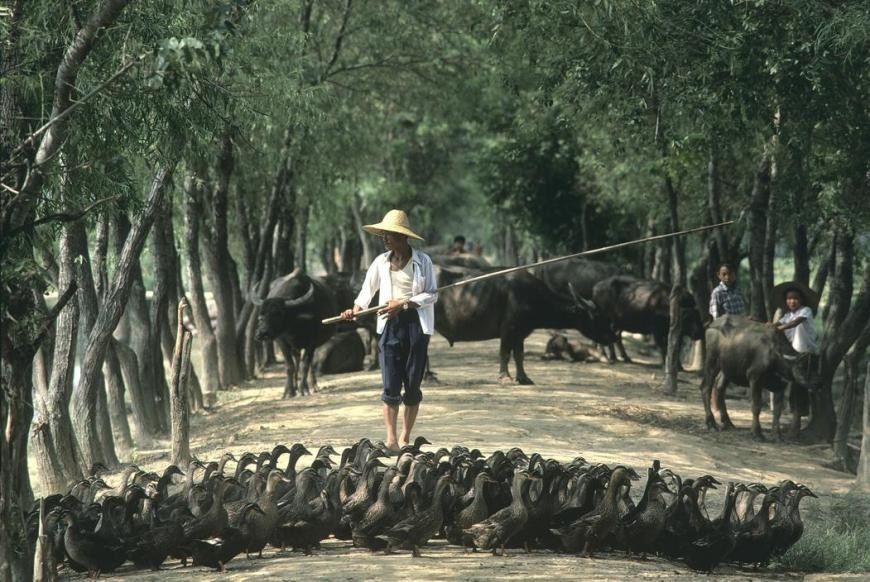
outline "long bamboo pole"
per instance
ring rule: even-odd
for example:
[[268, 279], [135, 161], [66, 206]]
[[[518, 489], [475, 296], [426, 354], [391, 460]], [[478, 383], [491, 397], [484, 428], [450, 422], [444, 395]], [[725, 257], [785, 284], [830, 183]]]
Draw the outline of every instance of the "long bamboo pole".
[[[591, 256], [639, 244], [701, 232], [730, 225], [736, 222], [732, 220], [710, 225], [659, 235], [652, 236], [597, 248], [520, 266], [508, 268], [473, 277], [436, 288], [435, 292], [440, 292], [452, 288], [462, 286], [522, 270], [537, 268], [575, 258]], [[362, 310], [355, 314], [354, 319], [376, 313], [388, 305], [382, 304], [377, 306]], [[323, 325], [327, 325], [344, 321], [340, 315], [321, 320]]]

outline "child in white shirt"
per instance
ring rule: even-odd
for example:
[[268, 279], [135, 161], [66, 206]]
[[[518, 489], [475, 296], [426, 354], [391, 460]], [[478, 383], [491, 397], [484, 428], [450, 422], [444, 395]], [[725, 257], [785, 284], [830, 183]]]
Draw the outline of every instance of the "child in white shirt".
[[813, 321], [813, 312], [805, 303], [802, 293], [796, 288], [786, 289], [785, 298], [786, 313], [777, 321], [776, 327], [784, 332], [796, 351], [801, 353], [817, 351], [817, 339]]

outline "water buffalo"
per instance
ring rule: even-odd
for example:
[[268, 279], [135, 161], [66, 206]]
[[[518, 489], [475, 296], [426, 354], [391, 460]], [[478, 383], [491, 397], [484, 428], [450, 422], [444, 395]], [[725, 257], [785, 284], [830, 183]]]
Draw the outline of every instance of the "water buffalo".
[[[773, 429], [778, 439], [782, 437], [779, 425], [785, 388], [791, 382], [793, 389], [806, 390], [814, 388], [819, 383], [813, 354], [796, 352], [782, 332], [769, 325], [751, 320], [742, 316], [726, 315], [713, 321], [706, 330], [706, 357], [703, 380], [700, 389], [705, 411], [707, 428], [718, 429], [712, 410], [713, 384], [720, 370], [726, 381], [751, 388], [753, 423], [753, 437], [757, 440], [764, 440], [759, 419], [762, 403], [762, 388], [774, 393]], [[723, 429], [733, 428], [725, 403], [725, 381], [715, 396]], [[793, 405], [792, 435], [796, 437], [800, 426], [800, 415]]]
[[[516, 381], [521, 384], [534, 384], [524, 370], [524, 341], [535, 329], [576, 329], [594, 341], [608, 343], [616, 340], [609, 324], [599, 316], [598, 311], [592, 302], [579, 298], [569, 301], [550, 290], [541, 280], [527, 272], [523, 271], [439, 292], [439, 299], [435, 306], [435, 329], [451, 343], [500, 338], [500, 358], [499, 381], [509, 381], [508, 361], [512, 353], [516, 367]], [[439, 283], [443, 284], [477, 275], [480, 271], [441, 267], [439, 271]]]
[[323, 345], [318, 348], [314, 360], [313, 366], [317, 374], [338, 374], [362, 371], [364, 366], [364, 360], [366, 352], [362, 339], [356, 330], [347, 330], [336, 334]]
[[[667, 285], [658, 281], [637, 278], [625, 275], [619, 275], [606, 278], [594, 285], [592, 295], [594, 303], [611, 322], [617, 337], [616, 344], [624, 361], [630, 361], [619, 336], [622, 331], [626, 331], [652, 335], [661, 353], [662, 362], [664, 362], [670, 322], [670, 290]], [[683, 334], [694, 340], [704, 339], [703, 323], [691, 294], [685, 293], [681, 302]], [[609, 359], [615, 360], [613, 345], [609, 345]]]
[[335, 292], [328, 283], [321, 278], [311, 277], [297, 270], [272, 282], [267, 298], [260, 305], [255, 337], [259, 341], [275, 340], [284, 356], [287, 373], [284, 398], [294, 397], [297, 391], [296, 372], [300, 367], [300, 394], [309, 394], [309, 372], [311, 376], [311, 386], [317, 391], [316, 375], [311, 365], [315, 349], [330, 339], [336, 330], [336, 326], [322, 325], [321, 320], [334, 315], [339, 311]]
[[597, 283], [607, 278], [619, 274], [619, 268], [608, 263], [580, 258], [574, 258], [533, 270], [534, 274], [544, 282], [550, 289], [567, 299], [571, 299], [571, 290], [579, 296], [589, 300], [593, 300], [593, 289]]

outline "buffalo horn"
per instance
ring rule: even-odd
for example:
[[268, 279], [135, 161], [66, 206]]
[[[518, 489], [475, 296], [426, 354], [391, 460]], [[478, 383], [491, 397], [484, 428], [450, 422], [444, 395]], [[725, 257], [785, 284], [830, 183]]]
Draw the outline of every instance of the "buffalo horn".
[[286, 307], [291, 307], [298, 306], [304, 304], [308, 302], [312, 299], [314, 292], [314, 287], [313, 283], [309, 283], [309, 288], [307, 292], [299, 298], [293, 299], [285, 299], [284, 303]]
[[591, 301], [584, 298], [577, 294], [575, 289], [573, 283], [569, 282], [568, 285], [570, 293], [576, 303], [582, 307], [587, 310], [591, 310], [595, 308], [595, 304]]

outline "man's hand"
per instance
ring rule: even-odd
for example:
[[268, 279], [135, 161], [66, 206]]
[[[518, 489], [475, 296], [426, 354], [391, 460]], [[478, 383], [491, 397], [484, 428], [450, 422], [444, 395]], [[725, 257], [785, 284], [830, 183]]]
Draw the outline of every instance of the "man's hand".
[[398, 300], [393, 299], [388, 301], [387, 305], [378, 312], [379, 316], [380, 315], [386, 316], [387, 319], [391, 319], [395, 317], [402, 311], [403, 311], [404, 301]]
[[341, 313], [341, 318], [348, 321], [353, 320], [355, 316], [362, 309], [358, 305], [354, 305], [352, 309], [347, 309]]

